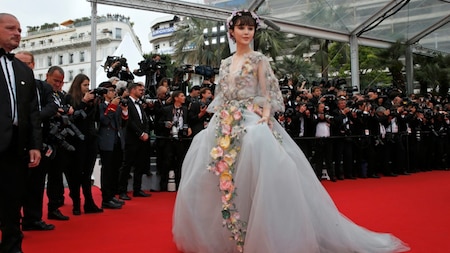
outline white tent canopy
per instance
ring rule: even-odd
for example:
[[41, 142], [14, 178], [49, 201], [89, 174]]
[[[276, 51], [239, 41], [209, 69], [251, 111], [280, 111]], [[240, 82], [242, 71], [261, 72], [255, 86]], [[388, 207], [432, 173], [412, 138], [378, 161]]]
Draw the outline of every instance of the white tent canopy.
[[[138, 63], [145, 59], [144, 58], [141, 53], [138, 46], [134, 42], [128, 32], [124, 37], [121, 43], [115, 51], [112, 56], [117, 56], [126, 58], [130, 69], [132, 71], [139, 68]], [[96, 73], [96, 83], [95, 88], [102, 82], [108, 80], [106, 73], [101, 65], [105, 64], [106, 56], [97, 68]], [[145, 76], [140, 77], [136, 75], [134, 81], [136, 82], [140, 81], [145, 82]]]

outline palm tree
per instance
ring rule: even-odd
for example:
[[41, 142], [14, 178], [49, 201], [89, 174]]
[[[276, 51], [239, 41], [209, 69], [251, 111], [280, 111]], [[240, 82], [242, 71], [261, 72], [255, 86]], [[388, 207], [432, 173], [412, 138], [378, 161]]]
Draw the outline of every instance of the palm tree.
[[264, 55], [269, 56], [276, 62], [278, 56], [282, 55], [284, 50], [288, 47], [286, 35], [285, 33], [270, 29], [262, 29], [258, 30], [256, 34], [254, 39], [255, 45], [254, 49], [263, 53]]
[[431, 87], [433, 93], [437, 93], [437, 90], [441, 96], [446, 97], [449, 89], [450, 75], [450, 55], [444, 56], [440, 55], [433, 57], [423, 56], [417, 55], [414, 59], [418, 66], [415, 70], [415, 79], [419, 82], [420, 86], [420, 90], [421, 94], [425, 94], [427, 92], [427, 88]]
[[402, 72], [404, 66], [402, 62], [400, 61], [400, 57], [404, 56], [406, 46], [400, 42], [397, 42], [387, 49], [381, 50], [377, 53], [378, 58], [383, 65], [388, 68], [392, 76], [392, 85], [397, 88], [405, 90], [405, 78]]
[[229, 50], [226, 43], [215, 43], [217, 44], [206, 43], [209, 35], [204, 33], [204, 30], [209, 28], [221, 25], [214, 21], [210, 21], [196, 18], [186, 18], [177, 25], [177, 28], [173, 35], [173, 40], [176, 44], [175, 47], [174, 60], [180, 64], [184, 63], [193, 64], [206, 65], [214, 67], [218, 67], [222, 58], [226, 55], [229, 56]]

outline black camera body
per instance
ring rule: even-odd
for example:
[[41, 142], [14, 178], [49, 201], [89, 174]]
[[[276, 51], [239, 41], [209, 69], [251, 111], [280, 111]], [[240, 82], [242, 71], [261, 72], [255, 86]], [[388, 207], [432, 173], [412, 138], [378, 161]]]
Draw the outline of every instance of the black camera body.
[[100, 87], [96, 88], [90, 92], [93, 94], [97, 97], [104, 97], [102, 96], [108, 93], [108, 89], [104, 87]]
[[123, 67], [128, 68], [127, 59], [121, 56], [107, 56], [107, 58], [103, 66], [105, 72], [108, 72], [110, 67], [115, 63], [117, 62], [121, 63], [114, 68], [119, 70]]
[[150, 59], [146, 59], [138, 63], [141, 72], [146, 73], [152, 73], [157, 71], [158, 70], [164, 70], [164, 72], [167, 68], [167, 66], [164, 61], [155, 61]]

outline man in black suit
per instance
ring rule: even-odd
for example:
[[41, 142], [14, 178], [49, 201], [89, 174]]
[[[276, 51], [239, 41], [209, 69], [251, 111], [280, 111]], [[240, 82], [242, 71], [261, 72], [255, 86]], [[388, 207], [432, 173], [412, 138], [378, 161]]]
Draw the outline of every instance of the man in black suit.
[[189, 123], [192, 130], [192, 138], [202, 130], [206, 128], [209, 123], [211, 116], [211, 114], [206, 111], [208, 106], [212, 100], [212, 93], [209, 88], [205, 87], [206, 88], [201, 88], [200, 95], [200, 100], [192, 102], [188, 105]]
[[9, 53], [14, 49], [18, 47], [21, 39], [21, 29], [19, 21], [12, 14], [0, 13], [0, 114], [0, 228], [2, 235], [0, 247], [0, 253], [17, 253], [22, 252], [21, 246], [23, 235], [20, 229], [21, 206], [27, 170], [39, 165], [41, 157], [40, 151], [42, 144], [41, 131], [35, 81], [32, 70]]
[[128, 119], [125, 134], [125, 138], [124, 161], [119, 174], [119, 198], [123, 200], [128, 200], [132, 199], [127, 194], [128, 178], [132, 167], [134, 168], [133, 183], [133, 197], [148, 197], [152, 194], [148, 194], [141, 190], [143, 172], [147, 172], [150, 165], [150, 152], [149, 125], [149, 120], [145, 113], [140, 99], [144, 95], [145, 89], [144, 84], [140, 83], [130, 83], [128, 89], [130, 94], [128, 98]]
[[[38, 95], [38, 101], [40, 113], [40, 118], [42, 122], [43, 141], [45, 147], [43, 150], [41, 162], [39, 166], [32, 170], [29, 169], [26, 184], [26, 191], [23, 204], [22, 231], [35, 230], [53, 230], [55, 226], [52, 224], [47, 224], [42, 220], [43, 206], [43, 197], [45, 186], [45, 181], [47, 169], [49, 161], [54, 155], [54, 148], [50, 146], [50, 143], [45, 141], [48, 139], [50, 130], [50, 118], [54, 116], [58, 111], [58, 106], [54, 101], [52, 85], [51, 87], [47, 82], [35, 79]], [[21, 51], [15, 54], [15, 57], [25, 63], [29, 67], [33, 70], [35, 65], [34, 61], [34, 57], [32, 53], [25, 51]]]

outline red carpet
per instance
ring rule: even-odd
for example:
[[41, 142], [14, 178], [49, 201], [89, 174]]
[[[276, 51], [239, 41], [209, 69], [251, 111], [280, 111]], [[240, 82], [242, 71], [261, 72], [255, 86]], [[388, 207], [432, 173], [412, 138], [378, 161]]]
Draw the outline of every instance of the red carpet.
[[[348, 217], [359, 224], [375, 231], [391, 232], [409, 244], [413, 253], [450, 253], [450, 171], [433, 171], [392, 178], [347, 180], [334, 183], [327, 181], [323, 183], [331, 195], [339, 209]], [[102, 214], [93, 214], [77, 216], [71, 214], [71, 200], [66, 193], [66, 205], [60, 209], [63, 213], [70, 216], [70, 221], [51, 221], [57, 228], [53, 231], [30, 231], [24, 232], [25, 236], [23, 248], [26, 253], [44, 253], [53, 252], [76, 253], [120, 253], [124, 252], [147, 253], [179, 253], [172, 241], [171, 228], [172, 211], [176, 193], [155, 193], [149, 198], [134, 198], [130, 201], [120, 210], [107, 210]], [[100, 203], [100, 190], [95, 187], [94, 191], [96, 202]], [[44, 215], [46, 219], [46, 205]]]

